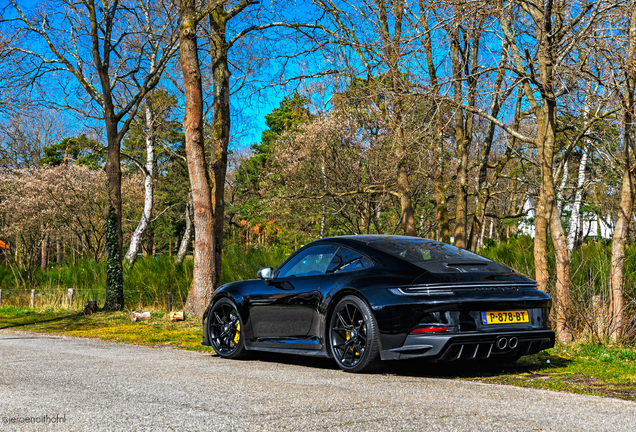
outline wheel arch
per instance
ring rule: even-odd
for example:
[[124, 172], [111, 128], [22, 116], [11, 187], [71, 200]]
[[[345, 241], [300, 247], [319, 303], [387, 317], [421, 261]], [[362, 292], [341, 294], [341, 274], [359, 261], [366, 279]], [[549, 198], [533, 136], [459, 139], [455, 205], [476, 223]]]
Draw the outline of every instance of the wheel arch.
[[219, 301], [223, 299], [228, 299], [234, 303], [244, 323], [247, 321], [248, 315], [246, 311], [246, 307], [244, 303], [244, 297], [240, 294], [225, 290], [217, 289], [219, 290], [215, 291], [211, 300], [203, 315], [204, 331], [205, 338], [207, 339], [207, 319], [208, 315], [215, 304]]
[[[329, 324], [336, 306], [344, 297], [351, 295], [360, 298], [369, 308], [369, 309], [377, 324], [374, 311], [367, 298], [357, 289], [348, 287], [339, 290], [332, 296], [328, 304], [327, 311], [325, 318], [325, 322], [323, 331], [323, 335], [326, 347], [327, 354], [329, 358], [333, 358], [333, 356], [329, 340]], [[381, 351], [382, 345], [381, 337], [378, 337], [378, 343]]]

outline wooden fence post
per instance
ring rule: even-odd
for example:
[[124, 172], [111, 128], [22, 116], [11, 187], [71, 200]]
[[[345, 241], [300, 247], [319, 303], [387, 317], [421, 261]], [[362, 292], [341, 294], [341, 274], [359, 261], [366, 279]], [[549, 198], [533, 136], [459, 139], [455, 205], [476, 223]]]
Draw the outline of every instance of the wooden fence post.
[[72, 308], [73, 298], [74, 289], [73, 288], [69, 288], [68, 291], [68, 295], [67, 293], [68, 299], [68, 307], [69, 309]]
[[167, 312], [171, 312], [172, 311], [173, 303], [173, 294], [170, 292], [167, 293], [166, 304]]
[[35, 289], [32, 289], [31, 292], [30, 303], [30, 307], [32, 308], [34, 307], [35, 299]]

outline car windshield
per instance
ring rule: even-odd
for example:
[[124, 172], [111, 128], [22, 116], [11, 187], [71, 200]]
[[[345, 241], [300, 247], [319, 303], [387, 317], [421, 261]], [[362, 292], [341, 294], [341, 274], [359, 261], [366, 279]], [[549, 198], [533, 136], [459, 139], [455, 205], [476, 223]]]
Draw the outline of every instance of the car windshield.
[[398, 257], [415, 264], [419, 264], [427, 262], [446, 261], [479, 261], [490, 264], [490, 260], [468, 251], [443, 243], [426, 239], [412, 238], [386, 238], [369, 242], [369, 246], [394, 256]]

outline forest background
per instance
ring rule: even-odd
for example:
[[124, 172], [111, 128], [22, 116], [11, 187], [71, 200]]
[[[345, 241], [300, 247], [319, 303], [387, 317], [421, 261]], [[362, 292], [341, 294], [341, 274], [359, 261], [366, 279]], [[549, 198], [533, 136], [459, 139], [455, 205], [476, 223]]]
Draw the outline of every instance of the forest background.
[[[287, 254], [314, 238], [336, 235], [371, 233], [419, 236], [452, 243], [501, 262], [533, 278], [554, 298], [553, 323], [561, 343], [581, 338], [636, 342], [636, 268], [634, 242], [634, 89], [636, 82], [636, 6], [633, 1], [409, 1], [405, 0], [280, 2], [249, 0], [169, 1], [155, 0], [51, 1], [35, 3], [8, 0], [0, 15], [0, 281], [4, 302], [21, 302], [32, 287], [44, 289], [46, 302], [59, 302], [68, 287], [111, 310], [163, 303], [166, 292], [174, 292], [188, 312], [201, 315], [215, 287], [228, 281], [253, 277], [259, 267], [279, 264]], [[589, 220], [611, 227], [611, 239], [590, 231]], [[521, 221], [532, 228], [533, 237], [526, 236]]]

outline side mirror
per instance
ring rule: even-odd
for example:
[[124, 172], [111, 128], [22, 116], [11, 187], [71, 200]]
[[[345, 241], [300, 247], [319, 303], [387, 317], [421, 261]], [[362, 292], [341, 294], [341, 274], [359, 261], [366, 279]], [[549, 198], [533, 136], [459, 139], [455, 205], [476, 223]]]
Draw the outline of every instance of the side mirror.
[[257, 276], [258, 278], [263, 280], [268, 281], [272, 279], [273, 268], [271, 267], [266, 267], [259, 270], [258, 269]]

